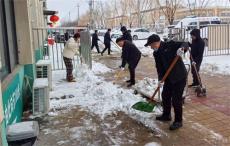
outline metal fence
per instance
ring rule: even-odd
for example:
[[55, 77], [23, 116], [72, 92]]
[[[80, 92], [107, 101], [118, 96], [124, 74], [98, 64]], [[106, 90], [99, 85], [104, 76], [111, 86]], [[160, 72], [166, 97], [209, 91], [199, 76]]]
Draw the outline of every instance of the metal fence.
[[[230, 25], [228, 24], [216, 24], [214, 25], [209, 25], [206, 27], [201, 27], [200, 30], [202, 39], [205, 41], [205, 46], [204, 56], [210, 56], [225, 55], [229, 55], [230, 53]], [[189, 30], [184, 28], [172, 28], [168, 30], [168, 36], [167, 36], [169, 40], [184, 41], [191, 41], [190, 33], [192, 29]], [[196, 27], [195, 25], [194, 28]]]
[[[86, 28], [76, 27], [71, 27], [63, 28], [65, 27], [62, 27], [58, 28], [33, 28], [33, 43], [35, 50], [35, 55], [37, 60], [39, 59], [50, 60], [52, 64], [52, 70], [61, 70], [65, 69], [65, 67], [63, 59], [63, 51], [65, 44], [69, 38], [73, 36], [74, 34], [75, 33], [80, 31], [81, 37], [81, 42], [80, 52], [83, 59], [83, 62], [89, 66], [91, 68], [92, 66], [91, 51], [90, 47], [91, 43], [90, 35]], [[74, 67], [76, 64], [80, 64], [81, 61], [79, 56], [74, 56], [73, 63]]]

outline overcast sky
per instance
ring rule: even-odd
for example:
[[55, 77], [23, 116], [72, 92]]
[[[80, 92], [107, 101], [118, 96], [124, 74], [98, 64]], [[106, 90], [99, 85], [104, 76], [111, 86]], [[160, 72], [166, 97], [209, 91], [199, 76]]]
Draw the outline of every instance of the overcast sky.
[[86, 12], [89, 8], [88, 4], [88, 0], [47, 0], [47, 5], [48, 9], [53, 10], [55, 10], [59, 12], [58, 15], [60, 18], [62, 22], [64, 20], [62, 19], [69, 20], [69, 12], [70, 14], [70, 19], [73, 20], [77, 19], [78, 13], [77, 6], [79, 3], [80, 9], [79, 7], [80, 13], [80, 15]]
[[[73, 20], [77, 19], [78, 14], [77, 8], [77, 4], [81, 5], [80, 6], [80, 15], [85, 13], [88, 9], [89, 11], [89, 6], [88, 4], [89, 0], [47, 0], [47, 5], [48, 9], [53, 10], [55, 10], [59, 12], [59, 14], [58, 14], [62, 22], [64, 20], [69, 20], [69, 12], [70, 14], [70, 19]], [[229, 6], [230, 5], [228, 1], [230, 0], [214, 0], [214, 4], [213, 2], [212, 5], [227, 6]], [[112, 0], [106, 0], [109, 1], [114, 1]], [[105, 0], [101, 0], [102, 1], [107, 1]], [[95, 1], [99, 1], [99, 0], [95, 0]]]

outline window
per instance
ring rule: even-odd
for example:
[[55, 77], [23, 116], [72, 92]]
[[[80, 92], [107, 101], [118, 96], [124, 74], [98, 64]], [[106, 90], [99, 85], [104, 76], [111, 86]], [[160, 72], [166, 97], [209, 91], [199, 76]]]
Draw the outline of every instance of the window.
[[141, 29], [138, 29], [133, 32], [141, 32]]
[[211, 23], [208, 21], [201, 21], [200, 24], [200, 26], [206, 26]]
[[142, 29], [142, 32], [150, 32], [148, 30], [144, 29]]
[[219, 21], [211, 21], [211, 24], [221, 24], [221, 22]]
[[14, 15], [14, 11], [13, 0], [2, 0], [4, 1], [0, 1], [0, 55], [0, 78], [1, 80], [11, 72], [18, 63], [17, 43], [16, 38], [16, 33]]

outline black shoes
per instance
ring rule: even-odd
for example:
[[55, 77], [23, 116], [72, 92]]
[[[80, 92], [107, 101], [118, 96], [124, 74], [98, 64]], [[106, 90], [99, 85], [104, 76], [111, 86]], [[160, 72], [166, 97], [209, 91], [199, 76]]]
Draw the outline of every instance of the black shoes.
[[182, 127], [183, 126], [182, 122], [174, 122], [170, 125], [169, 130], [174, 131], [172, 130], [176, 130]]
[[156, 120], [164, 122], [169, 121], [171, 121], [172, 117], [171, 119], [171, 116], [167, 116], [161, 115], [159, 116], [158, 117], [157, 115]]
[[199, 84], [191, 83], [193, 84], [188, 85], [189, 88], [193, 88], [199, 86]]
[[132, 81], [130, 80], [125, 81], [128, 83], [129, 83]]
[[129, 82], [131, 83], [126, 86], [128, 87], [130, 87], [136, 84], [131, 82]]

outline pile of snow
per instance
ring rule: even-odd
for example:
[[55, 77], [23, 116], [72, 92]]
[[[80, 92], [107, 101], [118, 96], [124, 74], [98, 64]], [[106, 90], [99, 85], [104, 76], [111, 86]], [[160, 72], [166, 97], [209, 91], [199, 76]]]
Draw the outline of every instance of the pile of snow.
[[[140, 92], [144, 95], [148, 97], [151, 97], [153, 94], [155, 90], [158, 86], [158, 81], [157, 79], [153, 79], [146, 77], [148, 78], [144, 78], [144, 79], [137, 82], [137, 84], [135, 84], [134, 88], [139, 92]], [[155, 99], [158, 100], [159, 98], [159, 96], [155, 96]]]
[[145, 146], [161, 146], [161, 145], [155, 142], [150, 142], [152, 143], [145, 144]]
[[94, 74], [101, 74], [113, 71], [113, 70], [105, 66], [104, 64], [98, 63], [94, 61], [92, 63], [92, 70]]
[[217, 74], [230, 75], [230, 55], [224, 55], [226, 56], [222, 55], [224, 56], [214, 56], [204, 57], [201, 68], [202, 72], [214, 74]]
[[[53, 78], [54, 84], [53, 90], [50, 95], [52, 100], [50, 102], [50, 107], [55, 113], [56, 109], [60, 109], [64, 108], [70, 109], [77, 105], [86, 110], [93, 113], [99, 115], [103, 119], [108, 115], [115, 114], [120, 111], [125, 113], [134, 119], [139, 121], [148, 127], [155, 130], [162, 131], [157, 128], [154, 122], [155, 114], [161, 114], [157, 111], [152, 113], [146, 113], [137, 111], [131, 108], [134, 103], [145, 100], [139, 95], [133, 95], [134, 90], [123, 89], [118, 86], [110, 82], [107, 82], [101, 77], [96, 76], [94, 72], [96, 72], [95, 68], [91, 71], [85, 68], [84, 74], [82, 74], [76, 78], [77, 82], [71, 83], [63, 82], [63, 78], [65, 78], [65, 71], [58, 71], [54, 72]], [[59, 97], [64, 97], [68, 97], [62, 99]], [[67, 95], [73, 95], [73, 97]]]

